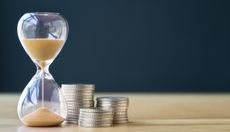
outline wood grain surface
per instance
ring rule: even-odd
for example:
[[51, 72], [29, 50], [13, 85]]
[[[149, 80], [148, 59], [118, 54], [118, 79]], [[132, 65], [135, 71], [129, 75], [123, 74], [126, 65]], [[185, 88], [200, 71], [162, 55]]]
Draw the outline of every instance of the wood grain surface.
[[22, 125], [17, 116], [16, 110], [17, 106], [17, 101], [19, 97], [19, 94], [0, 94], [0, 132], [41, 132], [74, 132], [78, 131], [85, 132], [149, 132], [230, 132], [230, 94], [217, 93], [215, 94], [181, 94], [149, 93], [105, 93], [101, 94], [96, 94], [96, 96], [128, 96], [130, 100], [129, 113], [130, 123], [123, 125], [119, 125], [111, 127], [103, 128], [86, 128], [75, 125], [64, 124], [59, 127], [26, 127]]

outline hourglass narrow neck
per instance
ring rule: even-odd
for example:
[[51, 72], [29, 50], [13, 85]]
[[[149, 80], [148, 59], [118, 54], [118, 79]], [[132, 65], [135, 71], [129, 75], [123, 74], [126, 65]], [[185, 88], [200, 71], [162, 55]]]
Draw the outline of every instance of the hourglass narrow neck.
[[50, 74], [49, 71], [49, 67], [51, 63], [52, 62], [42, 61], [35, 61], [35, 64], [37, 68], [37, 73], [41, 73], [44, 74], [45, 73]]
[[37, 69], [38, 72], [42, 72], [49, 73], [49, 66], [51, 65], [42, 66], [42, 67], [38, 65], [36, 65]]
[[44, 67], [40, 67], [40, 66], [36, 64], [37, 70], [37, 71], [35, 75], [36, 77], [41, 78], [51, 79], [54, 80], [53, 76], [51, 75], [49, 71], [49, 66], [51, 65], [47, 65]]

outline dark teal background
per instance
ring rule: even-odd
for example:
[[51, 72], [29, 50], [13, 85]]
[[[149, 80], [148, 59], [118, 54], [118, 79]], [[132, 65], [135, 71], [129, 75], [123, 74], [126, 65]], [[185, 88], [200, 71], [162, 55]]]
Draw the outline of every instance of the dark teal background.
[[35, 66], [24, 51], [18, 39], [16, 29], [19, 18], [26, 12], [58, 12], [64, 15], [68, 21], [70, 29], [69, 33], [69, 37], [61, 53], [50, 67], [50, 71], [58, 83], [95, 83], [98, 91], [143, 91], [200, 92], [212, 92], [216, 91], [221, 92], [230, 91], [230, 4], [230, 0], [0, 0], [0, 56], [1, 61], [0, 70], [0, 92], [22, 91], [35, 72]]

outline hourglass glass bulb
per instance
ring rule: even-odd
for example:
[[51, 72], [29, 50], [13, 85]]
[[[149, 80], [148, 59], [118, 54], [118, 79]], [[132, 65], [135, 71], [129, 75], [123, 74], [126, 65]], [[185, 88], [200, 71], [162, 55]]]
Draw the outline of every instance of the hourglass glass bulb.
[[53, 126], [58, 125], [63, 122], [67, 114], [67, 110], [66, 103], [58, 85], [55, 81], [51, 75], [48, 70], [50, 65], [59, 53], [63, 46], [67, 38], [68, 32], [68, 26], [67, 22], [63, 17], [56, 13], [48, 13], [44, 12], [40, 13], [27, 13], [19, 20], [18, 27], [18, 35], [21, 43], [26, 52], [30, 57], [35, 64], [37, 68], [37, 72], [31, 80], [23, 91], [18, 103], [18, 115], [20, 119], [25, 125], [30, 126]]

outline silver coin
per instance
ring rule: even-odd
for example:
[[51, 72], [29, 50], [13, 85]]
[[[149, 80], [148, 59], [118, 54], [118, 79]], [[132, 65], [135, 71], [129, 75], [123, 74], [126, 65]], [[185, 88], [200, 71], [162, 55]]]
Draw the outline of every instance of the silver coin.
[[81, 103], [79, 102], [94, 102], [94, 100], [68, 100], [67, 98], [66, 102]]
[[75, 91], [62, 91], [63, 95], [72, 96], [90, 96], [94, 94], [96, 92], [94, 91], [86, 91], [82, 92], [81, 90], [81, 92]]
[[76, 119], [76, 120], [80, 117], [78, 115], [68, 114], [67, 117], [67, 119]]
[[75, 116], [73, 117], [78, 117], [80, 115], [78, 113], [70, 112], [67, 113], [68, 117]]
[[81, 112], [77, 109], [67, 109], [68, 112], [70, 113], [70, 112], [74, 113], [78, 113]]
[[127, 115], [129, 113], [127, 111], [119, 112], [121, 111], [114, 111], [114, 115]]
[[128, 107], [130, 105], [128, 104], [118, 104], [104, 103], [100, 103], [96, 102], [98, 107], [102, 106], [100, 107], [106, 106], [119, 107]]
[[126, 108], [130, 105], [126, 105], [112, 104], [98, 104], [98, 102], [96, 102], [96, 106], [99, 107], [126, 107]]
[[96, 100], [97, 104], [100, 105], [113, 105], [124, 106], [122, 105], [128, 106], [129, 104], [129, 102], [116, 102], [118, 103], [110, 102], [100, 102]]
[[63, 95], [66, 96], [74, 97], [83, 96], [94, 96], [94, 92], [87, 93], [83, 93], [82, 92], [80, 93], [76, 93], [78, 92], [71, 91], [71, 93], [63, 92]]
[[70, 114], [79, 114], [79, 111], [73, 110], [68, 110], [67, 113]]
[[114, 119], [113, 116], [109, 116], [105, 117], [107, 116], [102, 117], [101, 115], [101, 117], [91, 116], [83, 116], [79, 115], [79, 117], [78, 115], [79, 119], [92, 120], [113, 120]]
[[74, 101], [76, 102], [72, 101], [67, 101], [68, 104], [94, 104], [94, 101], [90, 100], [92, 101], [88, 100], [84, 100], [86, 101]]
[[92, 95], [96, 92], [94, 91], [83, 91], [69, 90], [62, 90], [62, 93], [70, 96], [75, 95], [82, 95], [83, 96], [84, 95], [86, 96], [89, 95], [87, 96]]
[[[128, 112], [128, 109], [122, 109], [116, 108], [112, 108], [113, 112], [122, 113], [124, 112]], [[102, 107], [106, 109], [107, 109], [112, 107]], [[100, 108], [101, 108], [101, 107], [100, 106]]]
[[79, 119], [78, 121], [79, 123], [88, 124], [113, 124], [113, 120], [89, 120], [83, 119]]
[[90, 103], [95, 101], [91, 100], [79, 100], [81, 99], [77, 100], [73, 100], [67, 99], [66, 102], [71, 102], [76, 103], [87, 102], [85, 103], [90, 102]]
[[81, 109], [90, 109], [88, 108], [80, 108], [80, 112], [81, 114], [94, 115], [99, 115], [97, 116], [104, 115], [113, 115], [113, 112], [111, 111], [95, 111], [97, 112], [93, 111], [89, 111], [85, 112], [86, 111], [81, 111]]
[[83, 122], [109, 122], [109, 123], [113, 121], [113, 118], [87, 118], [79, 117], [79, 120]]
[[67, 102], [68, 105], [81, 105], [88, 104], [86, 105], [90, 104], [94, 104], [94, 102], [92, 101], [83, 101], [79, 102]]
[[84, 120], [93, 120], [95, 121], [100, 120], [98, 121], [103, 120], [113, 120], [113, 117], [85, 117], [79, 116], [79, 119]]
[[70, 105], [67, 109], [69, 111], [79, 111], [80, 113], [80, 109], [83, 108], [92, 108], [94, 106], [76, 106], [78, 107], [74, 106], [72, 107], [74, 107], [73, 109]]
[[95, 85], [93, 84], [76, 84], [78, 88], [90, 88], [95, 89]]
[[108, 105], [100, 106], [96, 104], [97, 107], [100, 108], [106, 108], [119, 109], [128, 109], [128, 106], [112, 106]]
[[75, 100], [77, 101], [70, 100], [66, 100], [67, 103], [73, 103], [77, 104], [86, 103], [94, 103], [94, 101], [92, 100]]
[[68, 112], [67, 115], [69, 117], [79, 117], [79, 114], [77, 113], [72, 112]]
[[92, 104], [84, 104], [78, 105], [74, 104], [70, 105], [71, 104], [67, 105], [67, 109], [74, 109], [87, 108], [91, 108], [95, 106]]
[[66, 121], [77, 122], [78, 124], [78, 119], [76, 118], [66, 118]]
[[67, 102], [67, 105], [72, 105], [76, 106], [85, 105], [94, 105], [94, 103], [92, 102], [84, 102], [86, 103], [82, 102]]
[[66, 120], [67, 123], [76, 124], [78, 124], [78, 120]]
[[106, 105], [111, 106], [128, 106], [130, 104], [126, 103], [108, 103], [98, 102], [97, 100], [97, 105], [102, 106], [108, 106]]
[[112, 117], [116, 118], [120, 118], [124, 117], [128, 118], [128, 115], [116, 115], [116, 114]]
[[79, 117], [92, 118], [112, 118], [115, 116], [112, 114], [90, 114], [80, 113]]
[[78, 115], [79, 119], [86, 121], [98, 121], [109, 120], [113, 120], [113, 117], [102, 117], [88, 116], [83, 116], [79, 115], [79, 117]]
[[78, 88], [66, 87], [62, 87], [61, 90], [66, 91], [74, 91], [78, 92], [87, 91], [95, 91], [95, 89], [89, 88]]
[[79, 115], [85, 116], [96, 117], [104, 117], [108, 116], [106, 117], [112, 116], [113, 118], [114, 114], [111, 112], [95, 112], [97, 113], [93, 112], [79, 112]]
[[112, 117], [115, 115], [112, 113], [103, 113], [99, 114], [93, 113], [80, 113], [82, 112], [78, 113], [83, 116], [89, 117], [87, 116], [92, 117]]
[[69, 88], [61, 88], [61, 91], [67, 93], [71, 94], [71, 92], [74, 93], [91, 93], [95, 92], [95, 90], [89, 89], [79, 89], [73, 88], [75, 89]]
[[66, 120], [78, 120], [80, 118], [72, 116], [67, 116]]
[[85, 99], [94, 99], [94, 96], [92, 95], [81, 95], [81, 96], [74, 94], [76, 95], [70, 95], [64, 94], [62, 95], [66, 98], [64, 99], [82, 99], [80, 98]]
[[[114, 115], [114, 113], [110, 111], [96, 112], [90, 112], [92, 111], [88, 112], [83, 112], [80, 110], [80, 114], [85, 115], [89, 115], [102, 116]], [[88, 108], [84, 108], [85, 110], [86, 109]], [[79, 109], [83, 109], [83, 108], [81, 108]]]
[[78, 111], [74, 111], [68, 110], [67, 113], [70, 114], [74, 114], [79, 115], [79, 112]]
[[67, 109], [79, 109], [84, 107], [85, 109], [85, 107], [87, 108], [91, 108], [95, 105], [91, 104], [84, 104], [80, 105], [72, 104], [67, 104]]
[[65, 121], [69, 124], [78, 124], [78, 121], [72, 120], [67, 120]]
[[62, 84], [62, 86], [60, 87], [65, 88], [71, 88], [80, 89], [84, 89], [85, 90], [86, 89], [95, 90], [95, 85], [93, 84]]
[[128, 111], [114, 111], [114, 115], [128, 115]]
[[98, 103], [112, 103], [114, 104], [125, 103], [125, 104], [129, 103], [129, 100], [111, 100], [113, 99], [109, 100], [108, 99], [106, 100], [99, 100], [97, 97], [96, 99]]
[[74, 122], [78, 123], [78, 119], [66, 119], [67, 122]]
[[95, 89], [88, 87], [90, 88], [84, 87], [86, 88], [82, 88], [75, 86], [62, 86], [61, 89], [68, 90], [95, 90]]
[[119, 108], [128, 108], [128, 106], [126, 105], [108, 105], [110, 104], [106, 105], [102, 105], [96, 104], [97, 107], [106, 107]]
[[64, 100], [71, 101], [82, 101], [87, 100], [85, 101], [90, 100], [90, 101], [95, 99], [92, 98], [94, 97], [87, 98], [89, 97], [85, 98], [87, 97], [77, 97], [79, 98], [73, 97], [66, 97], [66, 99]]
[[66, 120], [78, 120], [78, 116], [67, 115]]
[[90, 97], [94, 96], [94, 92], [86, 93], [84, 93], [80, 92], [82, 93], [77, 93], [73, 91], [70, 92], [72, 93], [63, 92], [64, 97], [65, 96], [74, 97], [81, 97], [85, 96], [86, 97]]
[[109, 109], [105, 108], [106, 109], [102, 108], [83, 108], [85, 109], [80, 109], [80, 112], [84, 113], [85, 112], [91, 113], [95, 113], [99, 112], [97, 113], [103, 112], [101, 113], [106, 112], [104, 113], [108, 112], [111, 112], [112, 114], [113, 110], [108, 108]]
[[128, 118], [128, 115], [118, 115], [120, 116], [114, 115], [113, 118]]
[[68, 114], [67, 117], [69, 119], [78, 119], [79, 118], [78, 115]]
[[79, 123], [80, 126], [85, 127], [109, 127], [113, 125], [112, 123], [110, 124], [85, 124]]
[[77, 101], [72, 101], [68, 100], [65, 102], [69, 103], [73, 103], [77, 104], [84, 103], [94, 103], [94, 101], [92, 100], [86, 100], [82, 101], [84, 100], [80, 101], [79, 100]]
[[79, 119], [78, 123], [79, 121], [79, 123], [88, 124], [112, 124], [113, 122], [113, 120], [85, 120]]
[[110, 126], [114, 123], [110, 122], [112, 123], [92, 123], [82, 122], [78, 121], [78, 124], [81, 126], [107, 126], [108, 125]]
[[73, 95], [67, 94], [63, 94], [65, 97], [66, 99], [66, 97], [71, 98], [77, 99], [82, 98], [93, 98], [95, 96], [91, 94], [92, 95], [84, 95], [80, 94], [82, 95], [77, 95], [74, 93], [71, 94]]
[[66, 111], [69, 113], [77, 113], [78, 115], [79, 111], [78, 110], [74, 110], [70, 109]]
[[94, 100], [80, 100], [82, 99], [74, 100], [70, 100], [68, 99], [65, 101], [70, 102], [76, 103], [83, 102], [87, 102], [85, 103], [89, 102], [92, 103], [90, 102], [94, 102]]
[[101, 122], [103, 121], [99, 122], [93, 122], [95, 121], [90, 122], [87, 122], [79, 120], [78, 119], [78, 123], [81, 124], [89, 124], [96, 125], [109, 124], [113, 124], [113, 121], [108, 121], [110, 122], [106, 121], [108, 122]]
[[79, 83], [81, 84], [63, 84], [60, 86], [65, 87], [90, 87], [94, 88], [96, 86], [93, 84], [85, 84]]

